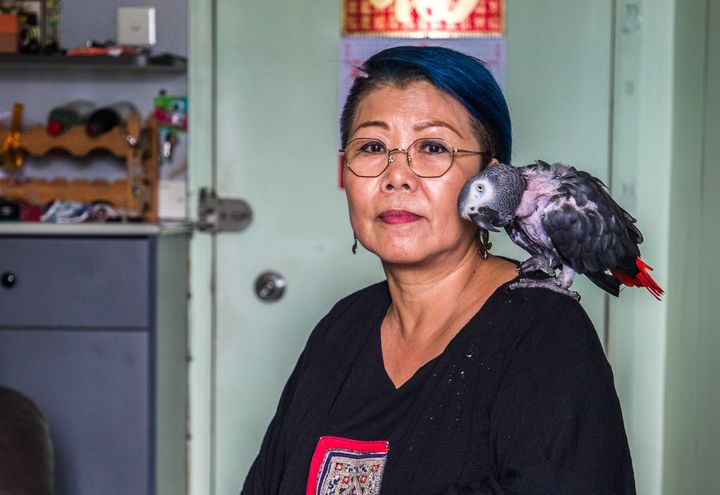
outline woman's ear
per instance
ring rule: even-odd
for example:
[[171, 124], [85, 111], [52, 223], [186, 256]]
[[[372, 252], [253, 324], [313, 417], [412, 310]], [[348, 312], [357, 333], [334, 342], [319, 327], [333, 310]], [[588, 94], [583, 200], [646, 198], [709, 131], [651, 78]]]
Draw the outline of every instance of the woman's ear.
[[486, 164], [481, 166], [480, 171], [487, 169], [489, 167], [496, 165], [500, 163], [498, 159], [494, 157]]

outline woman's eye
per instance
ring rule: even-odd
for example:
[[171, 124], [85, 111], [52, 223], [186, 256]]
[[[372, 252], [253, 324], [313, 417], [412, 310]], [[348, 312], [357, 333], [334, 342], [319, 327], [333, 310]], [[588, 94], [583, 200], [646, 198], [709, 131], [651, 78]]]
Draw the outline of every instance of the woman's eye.
[[359, 152], [372, 154], [385, 153], [385, 147], [383, 143], [379, 142], [371, 142], [362, 145], [359, 149]]
[[433, 154], [437, 154], [448, 153], [448, 148], [443, 143], [436, 141], [427, 141], [420, 144], [420, 150], [424, 153]]

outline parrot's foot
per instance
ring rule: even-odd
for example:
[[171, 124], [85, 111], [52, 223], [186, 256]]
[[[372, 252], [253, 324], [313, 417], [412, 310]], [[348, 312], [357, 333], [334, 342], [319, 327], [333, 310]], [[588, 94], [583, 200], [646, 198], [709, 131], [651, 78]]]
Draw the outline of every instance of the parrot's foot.
[[553, 277], [554, 278], [537, 279], [521, 278], [509, 285], [509, 289], [526, 288], [544, 288], [572, 298], [578, 302], [580, 299], [580, 294], [563, 287], [559, 284], [557, 279]]
[[551, 277], [555, 277], [556, 271], [554, 267], [550, 264], [546, 258], [542, 257], [532, 257], [519, 264], [518, 271], [522, 276], [534, 272], [541, 271], [550, 276]]

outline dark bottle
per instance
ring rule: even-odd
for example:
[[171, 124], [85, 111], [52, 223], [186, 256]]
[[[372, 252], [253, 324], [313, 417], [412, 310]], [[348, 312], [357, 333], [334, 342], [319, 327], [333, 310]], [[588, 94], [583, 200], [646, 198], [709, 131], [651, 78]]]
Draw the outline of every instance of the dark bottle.
[[24, 54], [33, 54], [40, 53], [41, 49], [41, 30], [38, 21], [38, 15], [34, 12], [25, 11], [21, 9], [19, 12], [20, 32], [19, 51]]
[[53, 136], [57, 136], [66, 131], [71, 127], [77, 125], [83, 124], [96, 107], [93, 103], [85, 100], [75, 100], [54, 108], [49, 112], [47, 123], [47, 133]]
[[43, 47], [42, 52], [45, 54], [52, 54], [59, 51], [59, 22], [60, 0], [44, 0], [45, 13], [44, 20], [44, 26], [45, 30]]
[[104, 133], [109, 131], [116, 126], [124, 124], [127, 118], [130, 113], [137, 110], [135, 106], [128, 102], [119, 102], [112, 105], [100, 108], [91, 113], [86, 122], [86, 133], [92, 137], [96, 137]]

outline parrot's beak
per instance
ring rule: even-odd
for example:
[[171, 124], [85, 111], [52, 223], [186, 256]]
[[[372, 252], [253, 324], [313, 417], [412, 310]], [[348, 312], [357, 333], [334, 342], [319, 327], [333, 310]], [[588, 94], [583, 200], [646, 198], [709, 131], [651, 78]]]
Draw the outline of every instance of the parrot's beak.
[[469, 216], [472, 221], [477, 225], [483, 229], [489, 231], [496, 232], [500, 231], [493, 224], [493, 220], [479, 213], [473, 213], [469, 215]]

